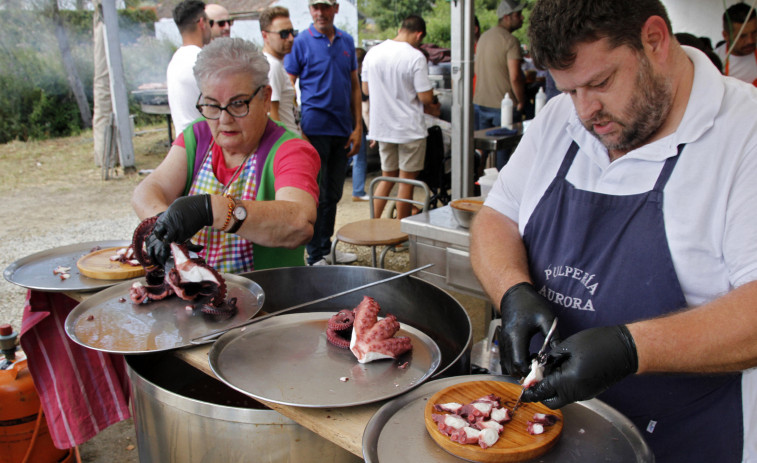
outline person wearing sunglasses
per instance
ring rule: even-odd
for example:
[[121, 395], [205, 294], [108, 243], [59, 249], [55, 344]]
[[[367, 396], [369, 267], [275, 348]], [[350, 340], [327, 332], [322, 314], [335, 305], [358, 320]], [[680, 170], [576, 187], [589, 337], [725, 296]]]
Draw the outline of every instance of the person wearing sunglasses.
[[217, 4], [206, 4], [205, 11], [209, 19], [209, 23], [211, 30], [211, 40], [221, 37], [230, 37], [231, 27], [234, 21], [230, 18], [228, 10], [222, 6]]
[[290, 53], [297, 32], [292, 26], [288, 9], [280, 6], [266, 8], [260, 15], [259, 22], [264, 43], [263, 52], [270, 65], [269, 76], [270, 85], [272, 90], [270, 118], [283, 124], [291, 131], [301, 135], [300, 128], [296, 119], [296, 97], [295, 90], [284, 68], [283, 58]]
[[198, 0], [185, 0], [177, 5], [173, 11], [173, 17], [182, 38], [182, 46], [178, 48], [172, 57], [167, 68], [166, 75], [167, 90], [171, 115], [177, 134], [182, 131], [194, 120], [201, 116], [194, 105], [200, 93], [199, 88], [192, 73], [192, 69], [203, 46], [209, 43], [211, 38], [211, 30], [205, 10], [205, 3]]
[[[339, 10], [339, 4], [334, 0], [309, 0], [309, 9], [313, 23], [295, 39], [291, 53], [284, 58], [284, 63], [293, 85], [299, 80], [302, 113], [301, 124], [303, 133], [318, 152], [321, 160], [319, 213], [313, 239], [307, 247], [309, 265], [325, 265], [330, 252], [336, 217], [337, 205], [342, 196], [348, 158], [357, 154], [361, 145], [362, 136], [361, 93], [357, 72], [357, 64], [354, 40], [348, 33], [334, 26], [334, 19]], [[344, 264], [354, 262], [358, 257], [353, 253], [344, 253], [337, 250], [335, 263]]]
[[268, 63], [255, 44], [243, 39], [222, 37], [211, 42], [199, 55], [193, 71], [202, 93], [195, 104], [203, 116], [179, 135], [162, 163], [138, 185], [133, 194], [132, 204], [140, 219], [159, 215], [147, 244], [148, 252], [158, 262], [166, 262], [171, 242], [183, 243], [189, 240], [203, 248], [198, 254], [221, 273], [239, 273], [275, 267], [304, 265], [304, 246], [312, 237], [319, 193], [317, 179], [320, 163], [317, 152], [309, 143], [269, 119], [271, 89], [268, 83]]

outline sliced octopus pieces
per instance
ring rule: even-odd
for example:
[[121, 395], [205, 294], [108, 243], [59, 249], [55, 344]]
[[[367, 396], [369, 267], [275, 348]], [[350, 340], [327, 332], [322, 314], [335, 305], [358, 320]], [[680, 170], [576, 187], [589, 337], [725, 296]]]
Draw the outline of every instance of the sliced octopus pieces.
[[448, 403], [440, 404], [435, 404], [434, 407], [435, 410], [441, 412], [448, 412], [454, 414], [458, 414], [463, 405], [459, 403], [453, 402]]
[[453, 432], [458, 431], [469, 424], [462, 417], [455, 415], [432, 414], [432, 419], [437, 423], [437, 427], [442, 434], [451, 437]]

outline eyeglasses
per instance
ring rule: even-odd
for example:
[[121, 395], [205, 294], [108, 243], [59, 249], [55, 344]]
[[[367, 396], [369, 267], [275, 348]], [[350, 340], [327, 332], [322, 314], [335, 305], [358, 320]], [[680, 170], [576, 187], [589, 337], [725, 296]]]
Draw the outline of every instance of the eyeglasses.
[[249, 105], [259, 92], [266, 85], [260, 85], [248, 99], [235, 100], [224, 106], [217, 105], [213, 104], [201, 103], [202, 95], [198, 98], [198, 102], [196, 105], [197, 110], [207, 119], [214, 120], [220, 119], [223, 111], [227, 111], [230, 116], [237, 118], [241, 118], [247, 116], [249, 113]]
[[221, 28], [225, 27], [228, 24], [230, 28], [232, 26], [234, 21], [233, 19], [225, 20], [217, 20], [209, 19], [209, 24], [212, 28], [214, 24], [216, 24]]
[[279, 34], [280, 38], [284, 40], [288, 38], [290, 34], [295, 38], [298, 34], [298, 30], [294, 29], [283, 29], [285, 30], [275, 31], [266, 31], [266, 32], [275, 34]]

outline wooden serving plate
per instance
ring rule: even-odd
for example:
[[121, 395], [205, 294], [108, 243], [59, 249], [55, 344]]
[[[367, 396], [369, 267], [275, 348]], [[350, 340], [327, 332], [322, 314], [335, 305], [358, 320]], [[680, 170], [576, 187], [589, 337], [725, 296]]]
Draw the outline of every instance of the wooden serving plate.
[[110, 257], [116, 254], [118, 250], [124, 247], [112, 247], [95, 251], [81, 257], [77, 262], [77, 267], [81, 274], [91, 278], [103, 280], [118, 280], [129, 279], [143, 276], [145, 273], [143, 266], [134, 266], [117, 261], [111, 261]]
[[[464, 459], [477, 462], [518, 462], [539, 457], [555, 445], [563, 429], [563, 414], [558, 410], [553, 410], [540, 403], [522, 403], [511, 421], [506, 423], [498, 441], [491, 448], [483, 449], [477, 444], [462, 444], [455, 442], [440, 432], [432, 417], [432, 413], [444, 413], [434, 411], [434, 405], [452, 402], [460, 403], [464, 405], [489, 394], [493, 394], [501, 398], [502, 404], [511, 410], [521, 392], [520, 385], [511, 383], [494, 381], [472, 381], [451, 386], [436, 393], [428, 401], [424, 409], [425, 427], [436, 443], [449, 453]], [[532, 420], [534, 413], [554, 414], [560, 419], [555, 425], [545, 427], [545, 433], [538, 435], [530, 435], [527, 430], [527, 422]]]

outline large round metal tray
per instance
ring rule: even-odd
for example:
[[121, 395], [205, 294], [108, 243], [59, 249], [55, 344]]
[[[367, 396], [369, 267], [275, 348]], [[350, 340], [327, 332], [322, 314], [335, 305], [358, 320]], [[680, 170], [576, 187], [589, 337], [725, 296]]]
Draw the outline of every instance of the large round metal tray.
[[[79, 258], [91, 252], [95, 248], [128, 247], [131, 241], [117, 240], [80, 243], [59, 247], [39, 252], [20, 259], [9, 265], [4, 271], [4, 276], [7, 281], [29, 289], [52, 292], [79, 291], [93, 291], [106, 288], [120, 283], [124, 280], [102, 280], [90, 278], [80, 274], [76, 264]], [[70, 278], [63, 280], [57, 275], [53, 274], [53, 270], [58, 266], [71, 267]]]
[[[366, 462], [371, 463], [385, 462], [390, 463], [454, 463], [465, 461], [446, 452], [429, 435], [424, 424], [424, 409], [429, 398], [442, 389], [453, 385], [471, 381], [492, 380], [516, 383], [514, 379], [505, 376], [471, 375], [445, 378], [429, 382], [387, 403], [378, 410], [368, 423], [363, 435], [363, 455]], [[564, 423], [562, 434], [556, 445], [546, 454], [532, 461], [545, 462], [576, 463], [610, 461], [614, 463], [635, 462], [654, 462], [654, 456], [636, 427], [626, 417], [597, 399], [574, 403], [562, 408]]]
[[[342, 407], [360, 405], [395, 397], [421, 384], [440, 366], [441, 353], [435, 342], [424, 333], [403, 323], [397, 335], [411, 337], [413, 349], [395, 360], [382, 360], [360, 365], [350, 350], [336, 347], [326, 341], [327, 320], [334, 314], [325, 312], [282, 314], [225, 334], [214, 344], [209, 353], [209, 364], [216, 376], [231, 387], [255, 398], [287, 405], [316, 408], [321, 407]], [[399, 369], [407, 361], [407, 366]]]
[[69, 314], [65, 323], [66, 334], [74, 341], [86, 347], [110, 353], [133, 354], [162, 351], [193, 345], [191, 340], [214, 331], [234, 326], [253, 317], [263, 307], [264, 293], [262, 288], [252, 280], [235, 275], [223, 274], [227, 287], [227, 299], [237, 297], [237, 312], [232, 317], [206, 315], [197, 308], [187, 311], [187, 306], [200, 305], [174, 296], [144, 304], [133, 304], [129, 297], [129, 290], [135, 280], [144, 282], [144, 278], [124, 282], [95, 294], [74, 308]]

